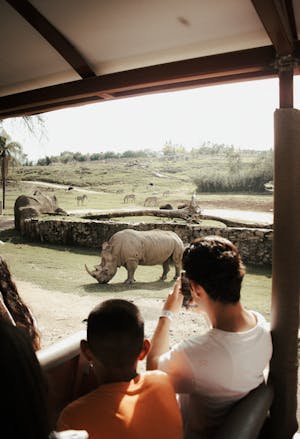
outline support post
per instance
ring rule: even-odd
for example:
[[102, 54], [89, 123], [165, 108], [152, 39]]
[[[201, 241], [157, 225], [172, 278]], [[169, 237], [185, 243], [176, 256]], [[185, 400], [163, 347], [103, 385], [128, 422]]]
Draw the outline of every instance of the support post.
[[293, 105], [292, 94], [293, 88], [292, 71], [280, 72], [280, 103], [282, 108], [275, 111], [274, 185], [274, 222], [273, 255], [272, 308], [272, 318], [271, 325], [274, 351], [271, 362], [269, 379], [275, 389], [275, 396], [271, 411], [271, 417], [269, 437], [273, 439], [287, 439], [292, 438], [297, 429], [296, 411], [297, 407], [297, 375], [298, 363], [297, 352], [299, 320], [300, 262], [300, 152], [300, 111], [289, 107]]
[[278, 68], [279, 80], [279, 94], [280, 108], [293, 108], [293, 83], [294, 65], [295, 61], [292, 55], [288, 55], [277, 58], [276, 63], [276, 67]]

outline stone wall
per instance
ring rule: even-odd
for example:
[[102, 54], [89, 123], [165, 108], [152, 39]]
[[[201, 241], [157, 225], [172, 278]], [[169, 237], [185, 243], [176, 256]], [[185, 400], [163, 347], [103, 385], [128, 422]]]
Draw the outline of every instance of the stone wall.
[[219, 235], [229, 239], [239, 247], [242, 257], [246, 264], [271, 266], [273, 230], [267, 229], [240, 228], [232, 227], [219, 228], [207, 227], [201, 227], [201, 225], [190, 225], [178, 224], [170, 222], [166, 223], [119, 223], [111, 221], [93, 221], [87, 220], [77, 221], [54, 219], [47, 220], [35, 219], [25, 219], [21, 225], [21, 234], [31, 240], [63, 245], [79, 246], [93, 248], [100, 248], [103, 242], [108, 240], [113, 234], [121, 230], [128, 228], [145, 231], [157, 228], [164, 230], [171, 230], [175, 232], [180, 236], [184, 243], [188, 243], [198, 237], [208, 235]]

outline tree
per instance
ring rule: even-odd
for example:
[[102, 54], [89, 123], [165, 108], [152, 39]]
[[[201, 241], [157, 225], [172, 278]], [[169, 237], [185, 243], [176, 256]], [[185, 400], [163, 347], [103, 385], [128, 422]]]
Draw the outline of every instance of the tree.
[[165, 157], [170, 157], [175, 155], [175, 149], [173, 145], [172, 146], [172, 141], [167, 141], [163, 147], [162, 151]]
[[240, 171], [242, 162], [241, 157], [240, 151], [239, 150], [235, 150], [233, 146], [227, 150], [225, 154], [227, 159], [228, 170], [230, 174], [238, 174]]
[[2, 127], [8, 129], [9, 131], [23, 126], [28, 131], [26, 132], [35, 137], [40, 140], [43, 138], [47, 138], [47, 134], [45, 122], [42, 115], [25, 116], [27, 115], [15, 118], [6, 119], [4, 120], [0, 119], [0, 128]]
[[0, 149], [1, 171], [2, 184], [3, 200], [3, 209], [5, 209], [5, 196], [6, 182], [8, 171], [8, 167], [9, 163], [13, 164], [18, 163], [20, 157], [22, 153], [22, 148], [20, 144], [16, 142], [12, 141], [8, 133], [3, 129], [0, 132]]

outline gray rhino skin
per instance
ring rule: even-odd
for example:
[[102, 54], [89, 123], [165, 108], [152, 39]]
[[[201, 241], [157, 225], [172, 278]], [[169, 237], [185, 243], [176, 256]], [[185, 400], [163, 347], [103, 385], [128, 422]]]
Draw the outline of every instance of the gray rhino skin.
[[14, 207], [15, 227], [16, 230], [20, 230], [21, 226], [21, 221], [27, 218], [37, 217], [41, 214], [53, 213], [66, 215], [67, 213], [62, 209], [57, 206], [57, 199], [55, 195], [51, 196], [45, 196], [41, 191], [36, 191], [34, 196], [21, 195], [16, 199]]
[[163, 270], [161, 280], [165, 280], [169, 271], [170, 262], [173, 262], [175, 266], [175, 279], [180, 275], [182, 256], [184, 248], [183, 242], [175, 232], [159, 230], [143, 231], [138, 231], [130, 229], [125, 230], [115, 233], [108, 242], [103, 243], [101, 255], [102, 259], [100, 264], [96, 266], [94, 271], [90, 271], [85, 264], [86, 271], [101, 284], [109, 282], [113, 277], [117, 271], [118, 267], [123, 266], [127, 269], [128, 276], [125, 283], [130, 284], [135, 283], [134, 275], [136, 268], [140, 265], [155, 265], [162, 264]]

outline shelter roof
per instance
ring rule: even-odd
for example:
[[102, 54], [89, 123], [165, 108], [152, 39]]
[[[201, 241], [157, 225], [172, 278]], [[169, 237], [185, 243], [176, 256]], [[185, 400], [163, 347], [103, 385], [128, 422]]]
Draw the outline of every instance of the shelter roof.
[[278, 69], [277, 57], [293, 57], [294, 63], [300, 52], [300, 1], [294, 0], [84, 0], [0, 0], [0, 118], [36, 113], [64, 107], [153, 92], [218, 83], [275, 76]]

